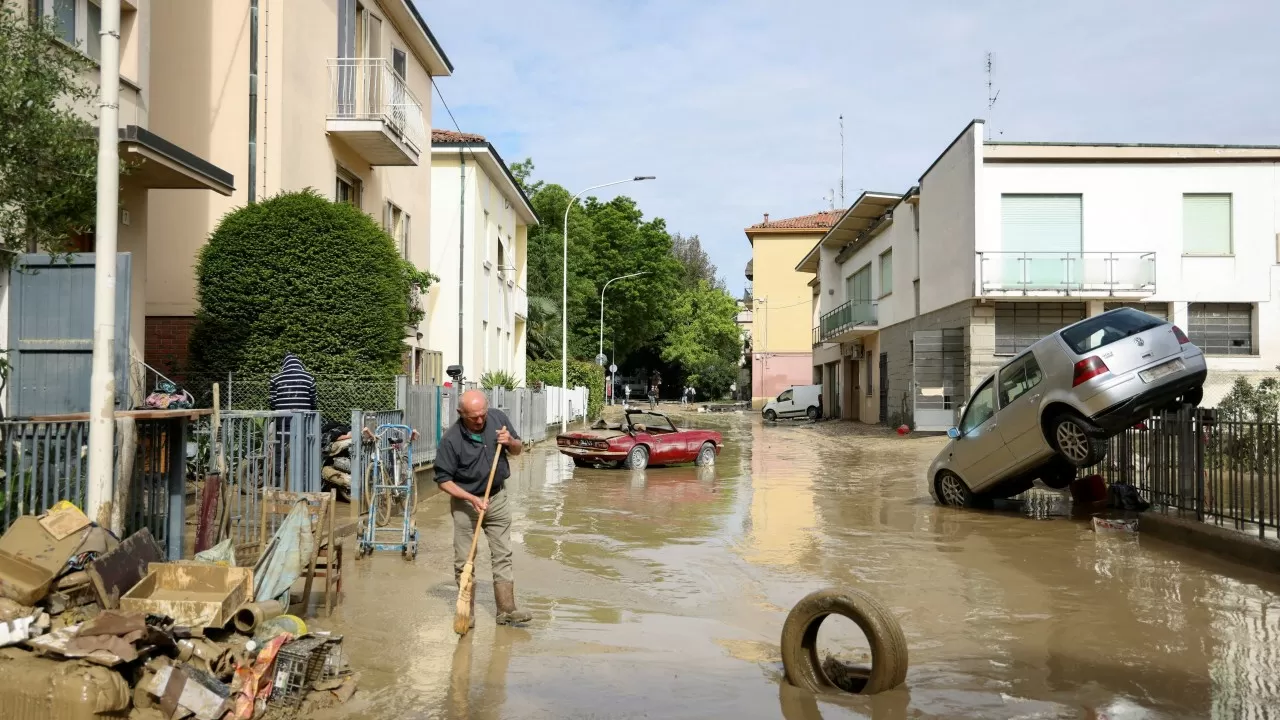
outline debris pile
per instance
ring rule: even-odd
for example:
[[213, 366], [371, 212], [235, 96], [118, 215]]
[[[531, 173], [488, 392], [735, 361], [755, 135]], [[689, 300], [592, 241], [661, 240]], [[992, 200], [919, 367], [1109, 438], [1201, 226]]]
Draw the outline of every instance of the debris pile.
[[351, 474], [352, 468], [350, 450], [352, 443], [350, 426], [337, 423], [329, 423], [322, 429], [321, 448], [323, 463], [321, 471], [322, 489], [326, 491], [334, 489], [342, 502], [350, 502], [351, 492]]
[[[256, 568], [236, 567], [230, 539], [189, 562], [165, 562], [163, 552], [146, 528], [121, 541], [65, 500], [43, 516], [20, 516], [0, 538], [0, 678], [0, 717], [85, 719], [105, 716], [154, 719], [251, 720], [272, 713], [272, 717], [303, 716], [350, 700], [359, 681], [342, 652], [342, 637], [308, 628], [303, 618], [288, 615], [297, 552], [267, 552]], [[268, 582], [255, 584], [255, 573]]]

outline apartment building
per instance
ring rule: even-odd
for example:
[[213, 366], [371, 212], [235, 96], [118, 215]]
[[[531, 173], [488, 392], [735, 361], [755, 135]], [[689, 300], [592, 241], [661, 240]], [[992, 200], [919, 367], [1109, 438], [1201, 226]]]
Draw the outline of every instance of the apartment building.
[[842, 213], [835, 210], [773, 221], [766, 213], [762, 222], [748, 227], [744, 231], [752, 247], [752, 258], [746, 269], [746, 279], [751, 282], [753, 301], [750, 336], [752, 341], [751, 365], [752, 407], [759, 407], [792, 385], [803, 385], [813, 382], [810, 310], [811, 289], [809, 279], [792, 270], [820, 238], [824, 236]]
[[1078, 320], [1124, 304], [1174, 321], [1207, 353], [1210, 376], [1204, 402], [1211, 406], [1228, 390], [1232, 375], [1274, 372], [1280, 358], [1280, 147], [985, 142], [982, 121], [973, 121], [924, 172], [917, 185], [902, 193], [864, 193], [794, 267], [802, 277], [813, 277], [813, 368], [833, 392], [825, 401], [838, 405], [843, 417], [864, 422], [913, 423], [918, 429], [945, 430], [972, 388], [991, 371], [1040, 338]]
[[[156, 78], [166, 72], [152, 50], [158, 39], [157, 12], [169, 4], [150, 0], [123, 0], [120, 27], [119, 154], [130, 169], [120, 177], [118, 228], [116, 347], [117, 406], [128, 407], [144, 392], [141, 381], [131, 370], [131, 359], [144, 356], [147, 307], [147, 278], [166, 272], [169, 237], [150, 223], [150, 209], [176, 199], [185, 203], [228, 203], [242, 179], [230, 158], [211, 151], [205, 139], [156, 127], [156, 116], [166, 104]], [[92, 350], [95, 235], [91, 233], [72, 239], [78, 255], [53, 260], [43, 255], [23, 255], [16, 265], [39, 272], [12, 272], [0, 277], [0, 334], [7, 336], [11, 368], [4, 408], [9, 416], [36, 415], [87, 411]], [[32, 17], [56, 21], [62, 42], [96, 62], [86, 79], [96, 90], [99, 78], [101, 12], [94, 0], [35, 0], [21, 5]], [[95, 101], [83, 109], [87, 117], [97, 118]]]
[[494, 147], [483, 136], [436, 129], [432, 131], [431, 164], [431, 250], [428, 263], [438, 275], [449, 279], [432, 287], [425, 301], [429, 322], [429, 345], [463, 365], [467, 380], [476, 381], [489, 371], [507, 371], [520, 380], [525, 380], [528, 305], [527, 286], [527, 250], [528, 228], [539, 223], [529, 200]]
[[[253, 200], [310, 187], [338, 201], [353, 203], [382, 223], [396, 241], [403, 255], [420, 268], [441, 272], [431, 264], [431, 181], [430, 111], [433, 78], [451, 75], [453, 67], [411, 0], [186, 0], [152, 4], [149, 50], [152, 59], [150, 119], [152, 130], [231, 171], [240, 180], [227, 196], [157, 191], [143, 217], [156, 241], [149, 258], [145, 292], [146, 357], [154, 365], [167, 370], [185, 363], [184, 351], [196, 311], [194, 267], [198, 251], [224, 214]], [[430, 321], [424, 321], [407, 342], [406, 372], [419, 379], [428, 365]]]

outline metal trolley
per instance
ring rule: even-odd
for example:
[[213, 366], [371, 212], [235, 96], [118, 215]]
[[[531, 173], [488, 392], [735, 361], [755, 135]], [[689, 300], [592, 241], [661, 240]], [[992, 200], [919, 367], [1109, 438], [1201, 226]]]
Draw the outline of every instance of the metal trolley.
[[408, 561], [416, 558], [418, 547], [418, 535], [415, 518], [417, 493], [412, 471], [413, 461], [412, 457], [414, 433], [408, 425], [382, 424], [374, 432], [364, 429], [365, 439], [372, 439], [375, 448], [367, 468], [365, 480], [365, 495], [368, 499], [368, 515], [361, 530], [358, 557], [370, 555], [376, 550], [399, 550]]

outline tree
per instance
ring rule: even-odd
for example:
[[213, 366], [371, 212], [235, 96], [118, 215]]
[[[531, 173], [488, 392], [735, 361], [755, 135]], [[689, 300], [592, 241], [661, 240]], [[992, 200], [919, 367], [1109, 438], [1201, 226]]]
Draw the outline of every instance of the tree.
[[414, 283], [428, 283], [434, 277], [410, 267], [400, 257], [392, 238], [370, 217], [351, 205], [328, 201], [311, 188], [300, 192], [286, 193], [238, 209], [225, 216], [200, 253], [197, 266], [198, 319], [191, 341], [191, 355], [197, 370], [211, 375], [229, 372], [268, 373], [276, 371], [285, 352], [296, 353], [314, 373], [388, 377], [401, 371], [406, 328], [412, 321], [411, 299], [415, 292]]
[[700, 240], [697, 235], [684, 236], [678, 232], [672, 236], [672, 253], [680, 262], [684, 269], [683, 280], [686, 288], [694, 288], [699, 281], [705, 281], [718, 288], [724, 289], [724, 282], [717, 277], [717, 269], [701, 246]]
[[532, 182], [530, 179], [535, 168], [535, 166], [531, 158], [526, 158], [525, 160], [512, 163], [510, 167], [511, 172], [516, 181], [524, 192], [530, 197], [538, 193], [545, 184], [543, 181]]
[[738, 360], [741, 349], [741, 334], [735, 319], [738, 311], [736, 301], [724, 291], [702, 279], [695, 289], [681, 294], [679, 301], [673, 309], [670, 328], [666, 334], [662, 355], [663, 360], [676, 364], [684, 370], [686, 382], [713, 397], [721, 396], [737, 378]]
[[[88, 231], [94, 225], [96, 210], [96, 134], [93, 126], [81, 112], [92, 100], [95, 90], [83, 79], [93, 66], [91, 60], [60, 43], [51, 22], [33, 23], [16, 9], [17, 3], [0, 3], [0, 244], [11, 250], [42, 250], [55, 253], [68, 251], [70, 236]], [[12, 253], [1, 253], [0, 263], [9, 263]]]

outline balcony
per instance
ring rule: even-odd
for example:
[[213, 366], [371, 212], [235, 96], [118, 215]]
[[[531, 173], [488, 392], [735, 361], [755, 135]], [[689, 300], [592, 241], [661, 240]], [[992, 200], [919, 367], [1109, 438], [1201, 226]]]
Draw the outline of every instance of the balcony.
[[528, 299], [526, 289], [517, 284], [512, 287], [511, 293], [514, 315], [518, 318], [523, 319], [527, 319], [528, 315]]
[[329, 60], [329, 100], [326, 127], [327, 132], [340, 139], [372, 166], [416, 166], [423, 151], [428, 147], [422, 106], [387, 60], [382, 58], [340, 58]]
[[847, 302], [822, 316], [814, 339], [818, 342], [845, 342], [874, 332], [878, 329], [877, 320], [877, 303], [869, 300], [856, 300]]
[[1145, 297], [1156, 293], [1156, 252], [1040, 252], [978, 251], [978, 296], [1104, 297]]

